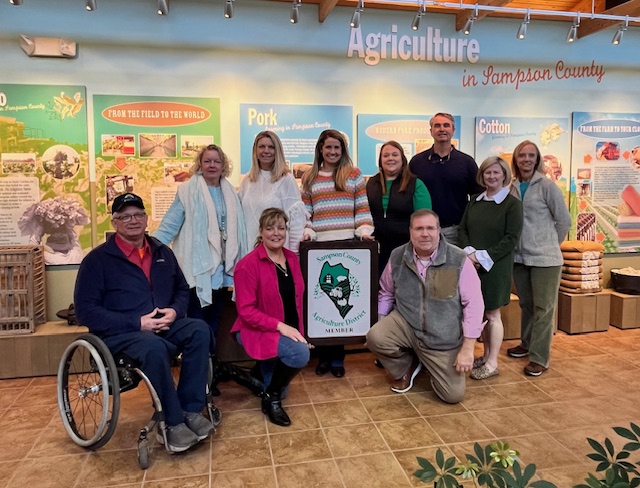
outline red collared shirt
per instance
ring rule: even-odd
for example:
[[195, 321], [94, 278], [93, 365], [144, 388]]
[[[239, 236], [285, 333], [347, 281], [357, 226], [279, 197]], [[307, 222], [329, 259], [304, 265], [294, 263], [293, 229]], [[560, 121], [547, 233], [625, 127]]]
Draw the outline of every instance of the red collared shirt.
[[143, 248], [137, 248], [123, 239], [117, 234], [115, 236], [115, 241], [120, 250], [124, 253], [128, 260], [142, 269], [148, 281], [150, 282], [150, 272], [152, 260], [151, 253], [151, 248], [146, 238], [144, 240]]

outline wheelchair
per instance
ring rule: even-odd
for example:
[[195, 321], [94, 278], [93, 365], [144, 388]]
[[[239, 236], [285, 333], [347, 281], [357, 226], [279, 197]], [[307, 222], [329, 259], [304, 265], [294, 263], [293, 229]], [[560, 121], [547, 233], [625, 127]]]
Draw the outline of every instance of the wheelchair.
[[[154, 408], [154, 413], [149, 423], [140, 430], [137, 446], [138, 465], [143, 469], [148, 468], [151, 448], [149, 437], [156, 427], [163, 437], [165, 449], [169, 452], [164, 414], [160, 400], [148, 377], [142, 372], [130, 358], [122, 354], [113, 356], [103, 341], [93, 334], [85, 334], [73, 341], [64, 351], [59, 365], [57, 379], [57, 397], [59, 410], [64, 427], [73, 442], [87, 449], [94, 450], [104, 446], [112, 436], [116, 428], [120, 406], [120, 394], [136, 388], [140, 382], [144, 382], [150, 394]], [[215, 428], [221, 423], [221, 413], [212, 400], [211, 388], [214, 366], [210, 359], [206, 408], [209, 417]]]

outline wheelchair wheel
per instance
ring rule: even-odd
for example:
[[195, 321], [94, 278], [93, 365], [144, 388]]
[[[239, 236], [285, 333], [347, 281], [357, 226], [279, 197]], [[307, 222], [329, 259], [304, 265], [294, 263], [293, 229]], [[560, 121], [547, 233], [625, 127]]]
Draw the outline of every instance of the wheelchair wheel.
[[71, 343], [64, 352], [58, 370], [57, 384], [58, 404], [63, 424], [68, 434], [75, 443], [85, 448], [96, 449], [108, 442], [115, 430], [119, 413], [120, 395], [118, 374], [113, 357], [104, 342], [94, 335], [88, 334], [80, 337]]
[[149, 465], [150, 445], [148, 437], [138, 441], [138, 447], [137, 452], [138, 462], [141, 469], [147, 469]]

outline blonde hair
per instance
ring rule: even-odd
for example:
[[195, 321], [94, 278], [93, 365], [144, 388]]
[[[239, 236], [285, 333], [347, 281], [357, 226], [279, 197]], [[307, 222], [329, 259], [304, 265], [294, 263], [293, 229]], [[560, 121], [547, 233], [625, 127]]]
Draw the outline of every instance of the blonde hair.
[[210, 144], [201, 148], [194, 158], [194, 162], [189, 171], [193, 175], [199, 173], [202, 169], [202, 160], [205, 152], [210, 150], [214, 150], [218, 152], [220, 158], [223, 164], [222, 172], [221, 177], [226, 177], [230, 175], [232, 171], [232, 163], [223, 151], [222, 148], [214, 144]]
[[476, 181], [480, 186], [485, 187], [483, 177], [483, 175], [487, 168], [495, 164], [499, 164], [503, 172], [504, 176], [503, 187], [508, 186], [511, 182], [512, 178], [512, 174], [510, 169], [506, 161], [498, 156], [490, 156], [483, 161], [478, 170], [476, 177]]
[[259, 233], [255, 243], [254, 247], [258, 246], [262, 241], [261, 233], [263, 229], [269, 226], [276, 224], [279, 220], [283, 220], [286, 226], [288, 219], [287, 215], [285, 211], [279, 208], [272, 207], [264, 210], [261, 215], [259, 219]]
[[529, 140], [524, 140], [516, 146], [513, 152], [512, 161], [512, 170], [515, 178], [521, 181], [521, 175], [519, 167], [517, 165], [517, 159], [519, 154], [526, 145], [530, 145], [534, 146], [537, 154], [536, 158], [536, 162], [534, 168], [534, 172], [537, 171], [544, 174], [544, 168], [541, 162], [542, 160], [540, 151], [537, 145], [533, 142]]
[[270, 171], [271, 173], [271, 181], [274, 183], [284, 176], [289, 173], [290, 169], [288, 167], [285, 159], [283, 147], [280, 139], [273, 131], [262, 131], [256, 135], [253, 145], [252, 154], [252, 164], [248, 176], [250, 182], [256, 182], [260, 173], [260, 167], [257, 155], [257, 150], [259, 141], [264, 138], [270, 139], [274, 146], [275, 152], [275, 161]]
[[318, 175], [323, 162], [322, 149], [327, 138], [333, 138], [339, 141], [341, 148], [341, 157], [339, 163], [333, 170], [332, 176], [336, 191], [344, 191], [346, 187], [346, 182], [354, 166], [348, 152], [348, 146], [345, 136], [339, 131], [332, 129], [327, 129], [321, 133], [316, 144], [314, 160], [312, 167], [303, 175], [303, 190], [309, 192]]

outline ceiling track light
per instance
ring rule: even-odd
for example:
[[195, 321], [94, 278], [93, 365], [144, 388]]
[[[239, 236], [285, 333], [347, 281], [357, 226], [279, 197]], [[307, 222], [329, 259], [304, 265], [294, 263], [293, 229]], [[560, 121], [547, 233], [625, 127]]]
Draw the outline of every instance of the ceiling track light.
[[21, 0], [9, 0], [9, 2], [13, 5], [20, 5], [24, 2]]
[[224, 10], [224, 17], [228, 19], [229, 19], [233, 18], [234, 14], [234, 9], [233, 0], [226, 0]]
[[169, 0], [158, 0], [157, 13], [162, 16], [170, 14], [169, 13]]
[[517, 39], [521, 40], [525, 39], [527, 31], [527, 27], [530, 22], [530, 11], [528, 8], [527, 11], [525, 15], [525, 17], [518, 30], [516, 35]]
[[612, 40], [612, 44], [615, 45], [619, 45], [623, 37], [624, 32], [628, 29], [628, 27], [629, 17], [627, 16], [624, 23], [618, 30], [615, 34]]
[[290, 22], [293, 24], [297, 24], [299, 21], [299, 8], [301, 4], [301, 0], [293, 0], [290, 15]]
[[477, 20], [478, 16], [478, 5], [476, 2], [474, 12], [469, 18], [466, 22], [464, 27], [463, 30], [463, 34], [465, 35], [469, 35], [473, 26], [474, 22]]
[[580, 24], [580, 13], [578, 13], [577, 16], [569, 30], [566, 40], [569, 44], [575, 41], [577, 37], [578, 29], [578, 28]]
[[97, 1], [95, 0], [86, 0], [86, 7], [85, 7], [87, 11], [95, 11], [97, 8]]
[[419, 28], [420, 23], [421, 19], [426, 13], [426, 5], [425, 3], [421, 3], [417, 12], [412, 22], [411, 26], [412, 30], [417, 31]]
[[358, 3], [350, 21], [350, 26], [353, 28], [359, 28], [360, 26], [360, 15], [361, 13], [364, 9], [364, 0], [358, 0]]

